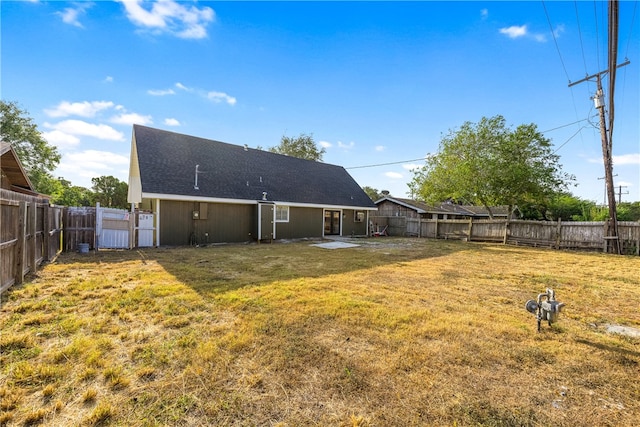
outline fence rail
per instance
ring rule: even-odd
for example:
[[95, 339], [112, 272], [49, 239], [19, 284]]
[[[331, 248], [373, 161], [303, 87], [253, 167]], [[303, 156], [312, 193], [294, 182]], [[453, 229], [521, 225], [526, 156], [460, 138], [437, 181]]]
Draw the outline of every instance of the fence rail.
[[53, 260], [61, 252], [62, 216], [62, 207], [50, 206], [47, 199], [13, 192], [0, 188], [0, 293], [14, 284], [21, 284], [26, 274], [36, 272], [38, 266], [43, 262]]
[[[454, 239], [470, 241], [499, 242], [506, 244], [563, 249], [571, 249], [608, 252], [612, 252], [612, 243], [607, 231], [609, 222], [536, 221], [496, 219], [492, 220], [486, 219], [453, 220], [443, 219], [424, 219], [400, 217], [383, 217], [379, 216], [370, 218], [377, 227], [387, 226], [388, 234], [394, 236], [411, 236], [438, 239]], [[618, 222], [618, 236], [623, 254], [640, 255], [640, 222]]]

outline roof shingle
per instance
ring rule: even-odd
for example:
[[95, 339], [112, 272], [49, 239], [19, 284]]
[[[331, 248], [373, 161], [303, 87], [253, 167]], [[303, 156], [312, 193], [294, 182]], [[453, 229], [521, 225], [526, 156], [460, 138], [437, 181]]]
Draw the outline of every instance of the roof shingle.
[[[242, 200], [261, 200], [265, 191], [268, 200], [293, 203], [374, 208], [376, 206], [343, 167], [329, 164], [296, 158], [260, 150], [152, 128], [134, 124], [133, 129], [141, 178], [142, 193], [149, 193]], [[198, 189], [195, 189], [196, 165], [198, 165]]]

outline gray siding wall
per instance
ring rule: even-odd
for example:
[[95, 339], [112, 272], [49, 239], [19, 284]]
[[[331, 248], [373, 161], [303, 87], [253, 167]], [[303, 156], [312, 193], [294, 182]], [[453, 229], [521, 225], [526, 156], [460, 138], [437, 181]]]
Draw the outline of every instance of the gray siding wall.
[[[160, 208], [160, 245], [178, 245], [242, 242], [254, 240], [257, 236], [257, 205], [250, 205], [168, 201], [162, 200]], [[193, 211], [199, 212], [199, 219], [193, 219]]]
[[276, 222], [276, 239], [291, 239], [313, 237], [322, 237], [324, 225], [323, 220], [323, 209], [319, 208], [311, 208], [289, 207], [289, 222]]
[[356, 222], [355, 213], [358, 212], [357, 210], [344, 209], [343, 212], [342, 236], [347, 236], [354, 235], [354, 236], [367, 234], [367, 218], [366, 211], [361, 211], [359, 212], [364, 212], [364, 219], [360, 222]]

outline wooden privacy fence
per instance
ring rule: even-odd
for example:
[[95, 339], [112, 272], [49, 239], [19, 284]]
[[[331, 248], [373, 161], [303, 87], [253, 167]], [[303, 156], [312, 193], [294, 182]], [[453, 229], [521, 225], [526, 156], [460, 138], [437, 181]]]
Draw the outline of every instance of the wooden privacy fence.
[[[537, 221], [496, 219], [465, 219], [461, 220], [437, 219], [423, 219], [400, 217], [371, 217], [371, 221], [379, 227], [388, 226], [387, 231], [390, 236], [410, 236], [439, 239], [454, 239], [470, 241], [499, 242], [506, 244], [521, 245], [559, 249], [576, 249], [609, 252], [611, 247], [611, 239], [607, 237], [608, 222]], [[640, 222], [618, 222], [618, 234], [623, 254], [640, 255]]]
[[48, 199], [25, 195], [0, 188], [0, 291], [4, 291], [14, 284], [22, 284], [26, 273], [35, 273], [39, 265], [43, 262], [53, 260], [61, 251], [62, 207], [50, 206]]

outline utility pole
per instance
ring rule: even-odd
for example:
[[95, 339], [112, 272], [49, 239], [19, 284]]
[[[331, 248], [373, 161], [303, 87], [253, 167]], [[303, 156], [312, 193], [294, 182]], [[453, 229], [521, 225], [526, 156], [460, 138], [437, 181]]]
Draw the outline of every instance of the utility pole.
[[[609, 58], [609, 67], [608, 69], [592, 75], [573, 83], [569, 83], [569, 87], [596, 78], [597, 90], [594, 99], [595, 107], [599, 110], [600, 122], [600, 130], [602, 146], [604, 169], [605, 167], [605, 179], [609, 209], [609, 225], [605, 239], [613, 245], [614, 253], [621, 254], [621, 247], [619, 239], [616, 208], [615, 191], [613, 181], [612, 142], [614, 95], [613, 92], [615, 81], [615, 75], [617, 68], [628, 65], [631, 62], [628, 60], [616, 66], [617, 50], [618, 0], [609, 0], [609, 44], [608, 48]], [[609, 98], [609, 134], [607, 131], [604, 96], [601, 79], [606, 73], [610, 73]]]
[[629, 191], [627, 191], [624, 193], [622, 193], [622, 188], [627, 188], [627, 186], [619, 185], [618, 194], [619, 198], [618, 199], [618, 203], [622, 203], [621, 198], [622, 195], [625, 194], [629, 194]]

